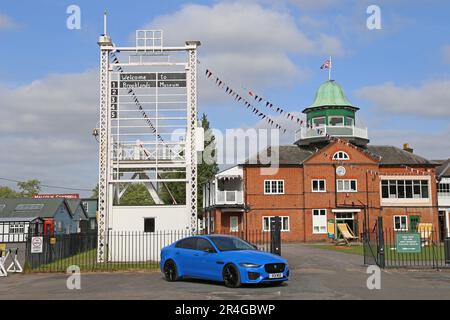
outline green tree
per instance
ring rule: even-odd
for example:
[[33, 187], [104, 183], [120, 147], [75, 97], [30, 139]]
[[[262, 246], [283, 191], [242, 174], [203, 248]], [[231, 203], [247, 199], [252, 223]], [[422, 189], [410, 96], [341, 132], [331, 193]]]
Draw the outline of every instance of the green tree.
[[[169, 205], [176, 204], [186, 204], [186, 184], [183, 182], [166, 182], [164, 183], [160, 183], [159, 188], [160, 192], [159, 193], [161, 199], [164, 203]], [[170, 172], [166, 173], [161, 173], [159, 177], [166, 179], [181, 179], [185, 178], [185, 174], [178, 172]]]
[[20, 196], [25, 197], [33, 197], [34, 195], [39, 193], [41, 189], [41, 183], [39, 180], [35, 179], [31, 179], [23, 182], [18, 182], [17, 185], [20, 191]]
[[144, 184], [138, 183], [140, 184], [133, 184], [129, 185], [127, 189], [120, 199], [120, 205], [130, 205], [128, 206], [137, 205], [153, 205], [154, 203], [147, 189]]
[[6, 186], [0, 186], [0, 198], [16, 198], [20, 197], [20, 194], [14, 190]]
[[[202, 213], [203, 200], [202, 197], [202, 188], [204, 184], [214, 177], [214, 176], [218, 171], [218, 166], [216, 160], [216, 151], [215, 138], [210, 128], [210, 124], [205, 113], [203, 113], [201, 119], [201, 125], [204, 130], [205, 134], [204, 146], [205, 150], [198, 154], [197, 177], [198, 188], [197, 197], [198, 214]], [[160, 184], [160, 194], [162, 201], [166, 204], [172, 204], [174, 197], [178, 204], [186, 204], [186, 184], [182, 182], [173, 182], [173, 183]], [[162, 173], [161, 176], [168, 179], [185, 178], [185, 173]]]
[[97, 183], [95, 187], [94, 188], [93, 190], [92, 188], [92, 193], [91, 198], [94, 199], [98, 198], [99, 192], [99, 184]]
[[203, 205], [203, 198], [202, 189], [204, 184], [205, 184], [215, 176], [219, 170], [216, 157], [217, 157], [215, 138], [210, 127], [210, 124], [205, 113], [202, 114], [201, 123], [202, 127], [204, 130], [204, 151], [198, 156], [201, 160], [197, 166], [198, 190], [197, 197], [197, 201], [198, 213], [201, 214]]

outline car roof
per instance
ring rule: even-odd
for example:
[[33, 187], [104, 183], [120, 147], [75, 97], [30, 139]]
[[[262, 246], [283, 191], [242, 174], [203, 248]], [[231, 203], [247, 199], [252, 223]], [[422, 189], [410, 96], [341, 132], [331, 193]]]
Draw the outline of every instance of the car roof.
[[202, 236], [212, 238], [219, 237], [223, 237], [236, 238], [237, 236], [222, 234], [210, 234], [208, 235], [204, 235]]
[[230, 235], [222, 234], [210, 234], [206, 235], [193, 235], [177, 240], [176, 242], [187, 239], [192, 238], [202, 238], [209, 239], [222, 237], [233, 238], [238, 238], [238, 237]]

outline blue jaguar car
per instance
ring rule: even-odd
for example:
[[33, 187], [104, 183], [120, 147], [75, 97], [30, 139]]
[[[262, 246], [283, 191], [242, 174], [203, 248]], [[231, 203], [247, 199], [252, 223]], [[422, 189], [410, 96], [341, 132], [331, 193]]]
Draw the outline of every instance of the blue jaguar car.
[[223, 235], [205, 235], [203, 236], [194, 236], [182, 239], [162, 249], [160, 267], [167, 281], [175, 281], [182, 278], [196, 278], [217, 281], [222, 281], [226, 286], [234, 288], [238, 287], [242, 284], [253, 284], [266, 282], [268, 283], [279, 284], [288, 280], [289, 274], [288, 262], [280, 256], [260, 251], [254, 246], [236, 237]]

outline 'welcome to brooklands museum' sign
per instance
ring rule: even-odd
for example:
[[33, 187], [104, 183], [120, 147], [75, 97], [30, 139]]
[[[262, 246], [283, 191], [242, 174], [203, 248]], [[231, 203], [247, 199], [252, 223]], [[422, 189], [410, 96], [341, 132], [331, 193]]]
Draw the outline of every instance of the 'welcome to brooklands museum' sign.
[[396, 233], [396, 248], [398, 253], [420, 253], [421, 251], [421, 241], [420, 234], [418, 233], [406, 233], [400, 232], [402, 233]]
[[120, 88], [152, 88], [156, 87], [163, 88], [181, 88], [186, 87], [186, 73], [125, 73], [120, 75]]

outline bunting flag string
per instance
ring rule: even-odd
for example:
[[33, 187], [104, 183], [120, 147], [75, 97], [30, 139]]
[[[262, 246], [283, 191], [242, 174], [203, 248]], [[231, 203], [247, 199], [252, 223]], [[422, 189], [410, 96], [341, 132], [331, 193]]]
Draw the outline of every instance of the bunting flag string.
[[228, 84], [225, 81], [218, 77], [212, 77], [213, 73], [207, 68], [205, 75], [208, 79], [215, 81], [216, 85], [221, 88], [225, 88], [225, 93], [232, 97], [236, 102], [241, 102], [245, 105], [247, 109], [250, 109], [252, 113], [266, 122], [277, 129], [280, 129], [283, 133], [287, 133], [287, 129], [283, 127], [273, 120], [267, 115], [263, 112], [251, 104], [248, 100], [243, 97], [235, 90]]
[[[330, 135], [320, 128], [316, 127], [297, 117], [293, 113], [285, 111], [283, 108], [275, 105], [270, 101], [266, 99], [252, 90], [241, 86], [244, 91], [258, 103], [262, 103], [268, 108], [278, 113], [286, 116], [288, 120], [296, 122], [300, 127], [314, 130], [319, 134], [323, 136], [330, 141], [335, 141], [339, 142], [366, 154], [378, 162], [381, 161], [381, 157], [372, 153], [367, 150], [352, 144], [348, 141]], [[235, 98], [238, 102], [242, 101], [246, 107], [259, 117], [266, 119], [269, 124], [274, 125], [277, 129], [282, 127], [254, 106], [246, 99], [240, 95], [227, 83], [221, 78], [211, 71], [211, 69], [207, 68], [205, 74], [208, 79], [214, 80], [217, 86], [221, 88], [225, 88], [225, 93]], [[410, 172], [413, 173], [425, 175], [430, 175], [430, 171], [423, 171], [404, 165], [405, 169]], [[350, 168], [360, 169], [372, 174], [379, 175], [380, 173], [374, 170], [370, 170], [362, 169], [354, 165], [350, 165], [340, 160], [339, 163], [344, 166], [350, 166]], [[332, 156], [324, 153], [325, 157], [331, 160], [336, 161], [332, 159]], [[404, 174], [397, 174], [400, 175], [406, 175], [410, 173], [406, 173]], [[287, 132], [285, 128], [283, 132]]]
[[[273, 103], [266, 101], [265, 105], [269, 108], [281, 114], [286, 114], [288, 120], [295, 121], [299, 127], [314, 130], [320, 135], [324, 136], [328, 140], [332, 141], [336, 140], [345, 143], [349, 146], [360, 150], [360, 151], [371, 154], [366, 150], [353, 145], [347, 141], [341, 139], [330, 135], [321, 128], [320, 127], [316, 127], [297, 117], [290, 112], [286, 112], [280, 107], [275, 107]], [[214, 73], [208, 67], [205, 74], [208, 79], [215, 79], [217, 86], [220, 82], [224, 84], [225, 82]], [[263, 97], [250, 90], [249, 90], [242, 86], [241, 87], [245, 89], [247, 93], [257, 101], [262, 101], [265, 99]], [[259, 110], [247, 101], [244, 97], [238, 96], [243, 101], [245, 105], [253, 111], [253, 113], [258, 114]], [[221, 87], [226, 87], [225, 92], [231, 95], [235, 95], [236, 93], [228, 84]], [[372, 156], [378, 158], [378, 156], [372, 154]]]
[[[135, 102], [136, 106], [139, 110], [148, 126], [151, 128], [152, 132], [156, 134], [157, 131], [152, 122], [146, 113], [144, 109], [136, 96], [135, 91], [131, 88], [130, 87], [127, 93], [129, 94], [127, 95], [131, 95], [133, 101]], [[118, 64], [119, 60], [115, 54], [115, 52], [111, 52], [113, 59], [114, 64]], [[159, 141], [163, 142], [163, 138], [158, 134], [157, 133], [157, 137]], [[123, 73], [123, 69], [119, 66], [117, 66], [117, 70], [121, 73]]]

